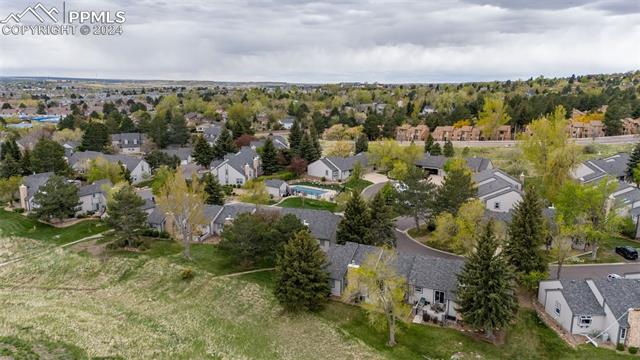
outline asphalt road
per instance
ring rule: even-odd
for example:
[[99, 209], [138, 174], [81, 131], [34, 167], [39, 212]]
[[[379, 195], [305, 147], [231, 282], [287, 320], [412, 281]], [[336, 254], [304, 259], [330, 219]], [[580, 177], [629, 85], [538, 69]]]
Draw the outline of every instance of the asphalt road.
[[382, 188], [387, 183], [385, 182], [380, 182], [382, 183], [378, 183], [371, 185], [363, 190], [361, 195], [367, 201], [372, 199]]
[[[632, 263], [600, 264], [564, 265], [561, 270], [560, 279], [567, 279], [603, 278], [610, 274], [617, 274], [623, 276], [626, 274], [640, 273], [640, 261]], [[411, 238], [406, 232], [415, 226], [414, 220], [408, 217], [400, 217], [396, 219], [396, 228], [395, 233], [398, 251], [450, 259], [465, 259], [460, 256], [444, 252], [428, 247]], [[557, 272], [557, 265], [551, 265], [549, 269], [550, 278], [555, 279]]]

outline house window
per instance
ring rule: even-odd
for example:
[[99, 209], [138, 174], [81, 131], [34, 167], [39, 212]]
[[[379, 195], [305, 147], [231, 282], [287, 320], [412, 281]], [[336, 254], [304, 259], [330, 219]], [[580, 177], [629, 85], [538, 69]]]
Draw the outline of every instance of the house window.
[[325, 176], [329, 176], [329, 170], [325, 170]]
[[435, 303], [444, 303], [445, 301], [445, 293], [441, 291], [435, 291]]
[[587, 315], [582, 315], [584, 316], [580, 316], [579, 321], [579, 326], [582, 327], [588, 327], [591, 325], [592, 321], [592, 317]]
[[624, 340], [626, 338], [627, 328], [620, 328], [620, 340]]
[[557, 301], [556, 300], [555, 305], [554, 312], [556, 316], [560, 316], [561, 310], [561, 306], [559, 302]]
[[421, 293], [422, 291], [422, 287], [416, 286], [415, 285], [414, 290], [416, 293]]
[[240, 178], [236, 178], [236, 184], [241, 185], [242, 185], [243, 181], [244, 180]]
[[494, 209], [500, 209], [500, 202], [495, 202], [494, 205]]

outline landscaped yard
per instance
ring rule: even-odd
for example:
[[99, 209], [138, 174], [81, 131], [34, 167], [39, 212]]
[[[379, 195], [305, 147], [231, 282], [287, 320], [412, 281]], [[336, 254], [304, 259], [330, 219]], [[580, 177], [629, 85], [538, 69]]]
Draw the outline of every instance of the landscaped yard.
[[96, 220], [84, 220], [74, 225], [64, 228], [57, 228], [27, 217], [21, 214], [6, 211], [0, 208], [0, 237], [12, 236], [25, 237], [45, 241], [48, 243], [59, 245], [67, 243], [89, 236], [105, 231], [108, 227], [103, 223]]
[[318, 200], [300, 197], [289, 197], [277, 205], [281, 207], [294, 208], [301, 208], [317, 210], [327, 210], [333, 212], [336, 210], [337, 204], [335, 203], [322, 200]]

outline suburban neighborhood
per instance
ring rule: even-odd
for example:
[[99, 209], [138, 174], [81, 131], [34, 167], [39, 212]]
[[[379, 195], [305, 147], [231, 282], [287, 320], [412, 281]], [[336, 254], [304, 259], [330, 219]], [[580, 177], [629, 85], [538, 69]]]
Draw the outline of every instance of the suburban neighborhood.
[[632, 359], [640, 357], [640, 73], [637, 54], [639, 9], [630, 2], [593, 0], [528, 3], [508, 0], [404, 1], [354, 1], [143, 2], [87, 0], [81, 6], [74, 3], [0, 4], [0, 359], [450, 359]]

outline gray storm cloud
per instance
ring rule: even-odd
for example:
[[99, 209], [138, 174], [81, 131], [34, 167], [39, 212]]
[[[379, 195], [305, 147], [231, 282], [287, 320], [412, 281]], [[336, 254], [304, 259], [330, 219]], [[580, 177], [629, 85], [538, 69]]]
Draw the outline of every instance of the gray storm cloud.
[[[142, 1], [103, 0], [99, 1], [67, 1], [68, 6], [97, 10], [125, 10], [127, 18], [123, 36], [109, 37], [0, 36], [0, 75], [28, 75], [113, 78], [315, 82], [358, 81], [403, 82], [460, 81], [520, 78], [634, 70], [640, 67], [640, 6], [635, 1], [557, 1], [545, 0], [538, 2], [501, 0], [430, 1], [295, 1], [291, 0], [235, 1]], [[0, 0], [0, 17], [31, 4], [23, 1]]]

